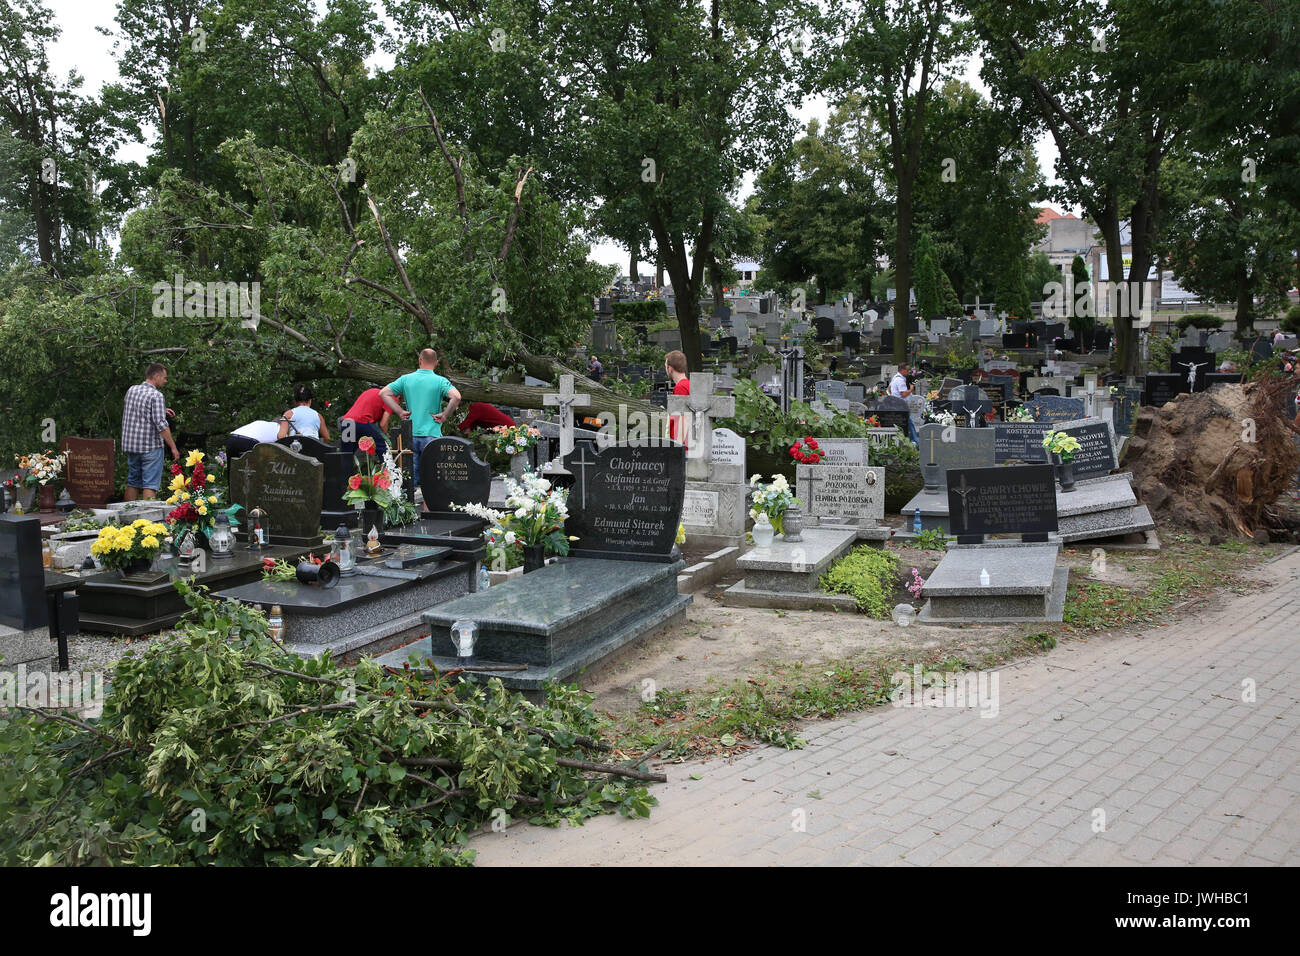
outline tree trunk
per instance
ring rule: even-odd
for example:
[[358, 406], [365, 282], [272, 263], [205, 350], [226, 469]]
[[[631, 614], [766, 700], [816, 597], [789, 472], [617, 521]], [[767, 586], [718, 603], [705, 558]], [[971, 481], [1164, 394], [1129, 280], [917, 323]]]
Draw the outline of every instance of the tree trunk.
[[911, 244], [910, 235], [913, 215], [912, 194], [912, 182], [903, 175], [904, 170], [900, 170], [898, 194], [896, 203], [897, 217], [897, 231], [895, 253], [895, 289], [893, 351], [894, 365], [901, 365], [907, 360], [908, 352], [906, 331], [912, 279]]
[[816, 291], [816, 305], [825, 305], [827, 297], [828, 291], [826, 282], [823, 276], [819, 275], [816, 278], [817, 293]]
[[702, 367], [701, 340], [699, 324], [699, 277], [688, 277], [686, 261], [670, 261], [667, 265], [675, 296], [675, 308], [682, 344], [682, 350], [686, 358], [689, 371], [700, 371]]
[[630, 253], [629, 264], [629, 278], [633, 284], [639, 281], [638, 261], [640, 252], [639, 244], [634, 240], [630, 245], [629, 249]]
[[1250, 273], [1244, 261], [1238, 260], [1235, 268], [1236, 274], [1236, 314], [1235, 318], [1238, 337], [1241, 337], [1241, 332], [1254, 329], [1253, 302], [1253, 284]]

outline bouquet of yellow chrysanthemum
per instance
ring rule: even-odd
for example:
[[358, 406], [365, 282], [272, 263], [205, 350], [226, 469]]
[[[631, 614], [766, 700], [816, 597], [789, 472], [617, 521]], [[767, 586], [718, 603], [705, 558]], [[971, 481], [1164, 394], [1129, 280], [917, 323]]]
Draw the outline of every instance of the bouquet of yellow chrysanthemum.
[[188, 476], [179, 462], [171, 466], [172, 479], [167, 488], [171, 493], [165, 503], [175, 506], [167, 517], [168, 526], [178, 542], [184, 534], [189, 534], [197, 540], [200, 534], [205, 534], [215, 526], [216, 513], [221, 510], [221, 491], [213, 486], [211, 476], [206, 473], [203, 452], [195, 450], [188, 453], [184, 467], [190, 469]]
[[103, 566], [112, 569], [125, 569], [134, 561], [152, 561], [161, 549], [167, 529], [164, 524], [138, 519], [129, 525], [122, 526], [110, 525], [101, 528], [97, 538], [91, 545], [91, 552]]

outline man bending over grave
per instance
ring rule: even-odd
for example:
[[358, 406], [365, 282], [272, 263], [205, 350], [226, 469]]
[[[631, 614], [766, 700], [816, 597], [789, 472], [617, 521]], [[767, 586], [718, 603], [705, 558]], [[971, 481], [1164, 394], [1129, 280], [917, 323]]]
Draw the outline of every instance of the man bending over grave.
[[167, 372], [163, 364], [153, 363], [147, 366], [144, 381], [129, 388], [125, 397], [121, 439], [122, 448], [128, 459], [127, 485], [124, 497], [126, 501], [134, 501], [142, 491], [145, 499], [153, 499], [160, 484], [164, 460], [164, 443], [170, 450], [174, 459], [179, 460], [180, 456], [172, 436], [167, 417], [169, 412], [160, 389], [166, 384]]
[[[420, 352], [418, 369], [401, 377], [381, 390], [381, 397], [386, 407], [403, 420], [410, 420], [412, 425], [413, 461], [414, 473], [417, 483], [420, 475], [420, 456], [425, 447], [433, 440], [441, 436], [441, 426], [455, 411], [461, 400], [460, 392], [447, 379], [436, 372], [438, 357], [435, 350], [427, 348]], [[397, 397], [404, 399], [406, 409], [398, 403]]]
[[377, 387], [364, 390], [340, 420], [341, 441], [340, 446], [341, 450], [355, 455], [360, 437], [369, 436], [375, 441], [378, 455], [383, 456], [388, 448], [386, 439], [391, 415], [381, 397], [381, 390]]
[[475, 402], [470, 405], [467, 414], [457, 427], [460, 432], [467, 433], [476, 428], [485, 428], [489, 429], [500, 426], [512, 426], [516, 424], [513, 418], [489, 403], [481, 402]]

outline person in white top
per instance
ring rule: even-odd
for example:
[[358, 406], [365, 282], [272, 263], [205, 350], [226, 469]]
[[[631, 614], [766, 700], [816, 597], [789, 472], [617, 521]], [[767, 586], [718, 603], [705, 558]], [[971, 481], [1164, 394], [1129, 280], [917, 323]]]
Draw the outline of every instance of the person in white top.
[[[907, 383], [907, 376], [912, 370], [910, 364], [904, 363], [899, 368], [890, 381], [889, 390], [890, 395], [904, 401], [913, 393], [914, 388]], [[907, 421], [907, 428], [909, 439], [915, 444], [919, 444], [919, 437], [909, 414]]]
[[291, 435], [314, 438], [327, 442], [331, 440], [328, 428], [320, 414], [310, 407], [314, 396], [309, 386], [298, 385], [294, 394], [295, 408], [287, 409], [281, 419], [277, 438], [283, 438]]
[[260, 443], [277, 441], [279, 426], [276, 422], [263, 420], [255, 420], [230, 432], [226, 446], [227, 461], [229, 462], [248, 451]]

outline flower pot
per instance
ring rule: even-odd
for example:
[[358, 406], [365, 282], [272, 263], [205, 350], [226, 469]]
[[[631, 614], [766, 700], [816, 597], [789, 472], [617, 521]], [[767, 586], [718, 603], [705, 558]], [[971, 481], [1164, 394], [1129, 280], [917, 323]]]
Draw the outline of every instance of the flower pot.
[[523, 556], [524, 560], [523, 569], [525, 574], [540, 569], [545, 566], [545, 545], [525, 545], [523, 548]]
[[55, 508], [57, 497], [55, 487], [51, 484], [39, 486], [39, 511], [42, 513], [52, 513], [56, 510]]
[[1075, 488], [1075, 480], [1073, 474], [1073, 468], [1072, 461], [1061, 460], [1056, 466], [1057, 475], [1061, 488], [1061, 492], [1072, 492]]
[[921, 470], [924, 490], [928, 493], [937, 493], [940, 489], [940, 483], [942, 476], [942, 466], [936, 463], [933, 464], [927, 463], [921, 465]]
[[149, 572], [153, 563], [151, 558], [134, 558], [129, 561], [125, 568], [120, 570], [120, 574], [124, 577], [130, 575], [141, 575]]
[[36, 499], [36, 490], [34, 487], [20, 486], [16, 488], [17, 503], [20, 504], [24, 513], [30, 513]]
[[372, 527], [382, 533], [385, 529], [384, 511], [376, 504], [372, 502], [367, 502], [361, 513], [362, 525], [361, 529], [363, 537], [368, 534]]

